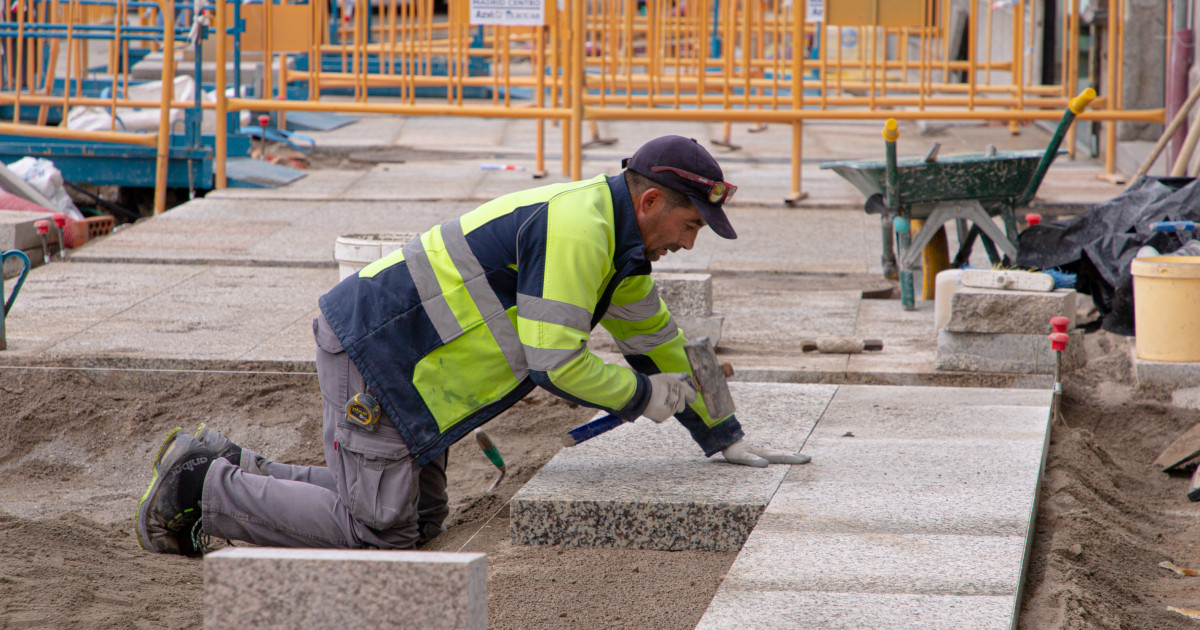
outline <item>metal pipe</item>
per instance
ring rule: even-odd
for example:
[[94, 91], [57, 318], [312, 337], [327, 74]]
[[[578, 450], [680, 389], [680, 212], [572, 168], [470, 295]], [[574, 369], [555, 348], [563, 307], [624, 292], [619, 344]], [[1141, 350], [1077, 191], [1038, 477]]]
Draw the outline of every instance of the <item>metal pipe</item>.
[[216, 103], [216, 118], [214, 167], [215, 185], [217, 189], [227, 188], [227, 154], [228, 116], [226, 64], [227, 28], [226, 23], [227, 0], [215, 0], [216, 4], [215, 18], [216, 48], [215, 54], [216, 64], [215, 75]]
[[175, 22], [174, 5], [164, 1], [162, 10], [164, 28], [162, 82], [160, 121], [158, 132], [156, 175], [154, 202], [154, 213], [160, 214], [166, 211], [166, 189], [170, 139], [170, 109], [173, 98], [175, 71], [174, 53], [175, 35], [172, 26]]
[[0, 133], [7, 133], [24, 136], [57, 138], [119, 143], [153, 147], [157, 145], [157, 134], [74, 130], [61, 127], [41, 127], [25, 124], [0, 123]]

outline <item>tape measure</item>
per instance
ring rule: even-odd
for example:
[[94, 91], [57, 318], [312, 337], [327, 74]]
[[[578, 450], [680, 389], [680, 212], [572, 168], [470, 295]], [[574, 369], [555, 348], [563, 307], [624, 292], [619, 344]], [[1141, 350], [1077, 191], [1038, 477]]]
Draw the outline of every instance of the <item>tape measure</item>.
[[347, 403], [346, 416], [348, 421], [370, 431], [375, 431], [382, 414], [380, 406], [374, 398], [365, 393], [358, 393]]

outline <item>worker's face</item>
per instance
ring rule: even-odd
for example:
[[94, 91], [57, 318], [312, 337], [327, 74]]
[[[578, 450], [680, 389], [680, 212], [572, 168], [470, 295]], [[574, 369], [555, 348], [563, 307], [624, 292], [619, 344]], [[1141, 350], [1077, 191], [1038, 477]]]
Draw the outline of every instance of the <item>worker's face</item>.
[[645, 191], [634, 200], [638, 225], [645, 247], [645, 257], [651, 261], [657, 261], [668, 253], [684, 249], [690, 250], [693, 246], [698, 232], [706, 225], [701, 215], [694, 205], [690, 204], [685, 207], [668, 207], [665, 198], [659, 190], [652, 188]]

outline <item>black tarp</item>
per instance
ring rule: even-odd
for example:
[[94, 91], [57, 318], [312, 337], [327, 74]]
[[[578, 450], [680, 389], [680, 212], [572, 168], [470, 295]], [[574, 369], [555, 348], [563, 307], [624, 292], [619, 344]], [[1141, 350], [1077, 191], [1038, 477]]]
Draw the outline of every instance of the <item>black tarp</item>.
[[1160, 221], [1200, 221], [1200, 181], [1189, 178], [1161, 178], [1143, 177], [1126, 191], [1080, 215], [1042, 225], [1031, 226], [1019, 234], [1016, 266], [1029, 269], [1058, 269], [1077, 274], [1076, 291], [1090, 295], [1101, 317], [1102, 328], [1114, 333], [1129, 336], [1134, 334], [1131, 263], [1139, 248], [1148, 244], [1164, 254], [1175, 251], [1195, 235], [1185, 233], [1155, 233], [1150, 224]]

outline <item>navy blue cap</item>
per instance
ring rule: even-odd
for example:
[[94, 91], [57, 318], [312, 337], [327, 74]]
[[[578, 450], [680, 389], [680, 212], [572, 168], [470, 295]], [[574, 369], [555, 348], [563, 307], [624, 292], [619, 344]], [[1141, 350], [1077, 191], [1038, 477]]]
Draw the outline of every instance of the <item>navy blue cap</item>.
[[622, 166], [670, 189], [684, 194], [692, 200], [706, 222], [718, 236], [734, 240], [737, 236], [721, 205], [709, 201], [709, 186], [680, 176], [669, 170], [655, 172], [652, 167], [672, 167], [718, 182], [724, 182], [722, 169], [712, 155], [694, 139], [671, 135], [657, 138], [646, 143], [630, 158], [622, 160]]

